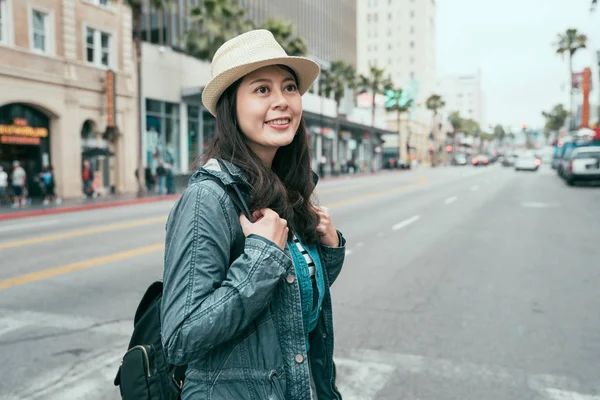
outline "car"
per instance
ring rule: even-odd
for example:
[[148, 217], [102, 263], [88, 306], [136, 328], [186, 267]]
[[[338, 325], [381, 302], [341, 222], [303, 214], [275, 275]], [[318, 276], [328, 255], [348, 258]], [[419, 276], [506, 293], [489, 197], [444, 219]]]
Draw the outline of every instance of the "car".
[[473, 166], [486, 166], [489, 164], [489, 160], [487, 156], [483, 155], [479, 155], [475, 157], [473, 157], [472, 162]]
[[517, 155], [513, 154], [504, 157], [502, 164], [504, 167], [514, 167], [516, 161], [518, 157]]
[[515, 162], [515, 171], [521, 171], [525, 170], [532, 171], [537, 171], [542, 161], [533, 154], [526, 153], [518, 156]]
[[452, 160], [452, 164], [454, 165], [461, 166], [467, 165], [467, 157], [464, 155], [462, 154], [458, 154], [460, 155], [456, 155]]
[[563, 169], [563, 176], [567, 185], [573, 185], [579, 181], [600, 181], [600, 146], [590, 146], [588, 147], [580, 147], [573, 150], [568, 161], [567, 167]]

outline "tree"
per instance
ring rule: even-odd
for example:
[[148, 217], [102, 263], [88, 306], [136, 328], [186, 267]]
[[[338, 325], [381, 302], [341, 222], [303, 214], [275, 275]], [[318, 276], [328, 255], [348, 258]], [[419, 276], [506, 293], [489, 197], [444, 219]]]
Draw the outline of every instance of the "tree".
[[594, 11], [597, 4], [597, 0], [592, 0], [591, 6], [591, 10]]
[[564, 125], [569, 115], [569, 111], [565, 110], [563, 104], [558, 104], [549, 112], [542, 112], [543, 117], [547, 120], [544, 129], [544, 134], [547, 140], [550, 135], [550, 133], [559, 131]]
[[497, 139], [500, 144], [502, 144], [506, 136], [506, 133], [504, 129], [501, 125], [500, 126], [499, 124], [494, 127], [493, 136]]
[[186, 33], [186, 52], [191, 55], [202, 60], [211, 60], [218, 49], [222, 44], [238, 35], [254, 28], [254, 24], [246, 18], [245, 9], [230, 0], [205, 0], [198, 6], [191, 8], [189, 17], [191, 26]]
[[453, 137], [459, 132], [462, 130], [463, 122], [463, 120], [458, 111], [454, 111], [450, 113], [448, 117], [448, 121], [451, 125], [453, 127], [453, 131], [452, 136]]
[[572, 66], [573, 57], [577, 51], [586, 47], [587, 38], [585, 34], [581, 34], [575, 29], [569, 29], [563, 34], [558, 34], [558, 40], [556, 44], [556, 52], [564, 57], [565, 52], [569, 56], [570, 88], [570, 97], [569, 112], [572, 112], [573, 106], [572, 102], [573, 92], [573, 64]]
[[277, 41], [283, 48], [289, 56], [306, 56], [308, 53], [308, 47], [304, 39], [294, 35], [294, 26], [291, 21], [276, 19], [272, 19], [268, 18], [261, 27], [261, 28], [269, 30], [274, 36]]
[[[143, 157], [142, 140], [143, 136], [141, 120], [142, 112], [142, 38], [141, 34], [142, 28], [142, 5], [144, 0], [125, 0], [124, 4], [130, 7], [132, 14], [132, 20], [134, 31], [134, 43], [136, 54], [136, 62], [137, 84], [138, 91], [137, 98], [138, 132], [138, 165], [137, 169], [138, 191], [138, 196], [142, 196], [145, 191], [144, 175], [143, 170]], [[150, 0], [150, 6], [157, 10], [163, 10], [173, 3], [173, 0]]]
[[[399, 138], [398, 143], [400, 143], [401, 131], [401, 116], [403, 112], [408, 112], [413, 103], [412, 99], [408, 98], [401, 88], [386, 90], [386, 112], [397, 112], [397, 118], [398, 136]], [[407, 138], [406, 144], [407, 156], [410, 152], [410, 134]]]
[[467, 119], [462, 121], [462, 131], [468, 136], [479, 134], [481, 131], [479, 123], [472, 119]]
[[369, 72], [369, 76], [360, 75], [357, 84], [359, 93], [372, 92], [372, 126], [375, 125], [376, 96], [379, 94], [385, 94], [386, 90], [392, 89], [393, 85], [390, 79], [384, 77], [385, 71], [384, 69], [380, 69], [374, 66], [370, 66]]
[[[426, 108], [433, 112], [433, 116], [432, 121], [433, 125], [434, 147], [435, 149], [433, 154], [437, 154], [437, 157], [439, 157], [438, 150], [438, 137], [436, 123], [437, 125], [436, 118], [439, 110], [445, 106], [445, 103], [439, 94], [432, 94], [426, 101]], [[433, 157], [432, 159], [432, 164], [434, 164]]]
[[336, 104], [336, 112], [335, 133], [339, 136], [340, 116], [339, 112], [341, 101], [345, 94], [346, 87], [353, 85], [355, 78], [355, 70], [353, 66], [349, 65], [342, 61], [333, 61], [328, 69], [323, 70], [320, 76], [319, 85], [319, 96], [331, 97], [333, 94], [333, 98]]

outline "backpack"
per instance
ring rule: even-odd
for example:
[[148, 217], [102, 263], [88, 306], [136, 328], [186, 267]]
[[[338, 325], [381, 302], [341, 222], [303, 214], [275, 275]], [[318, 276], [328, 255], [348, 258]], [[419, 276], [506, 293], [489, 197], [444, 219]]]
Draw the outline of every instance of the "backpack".
[[[175, 400], [180, 398], [187, 366], [176, 366], [168, 363], [161, 343], [161, 328], [160, 311], [163, 287], [162, 281], [156, 281], [149, 286], [139, 304], [134, 317], [134, 329], [128, 346], [128, 350], [123, 357], [114, 381], [114, 385], [119, 387], [122, 399], [127, 400]], [[243, 212], [250, 221], [252, 221], [251, 215], [241, 194], [235, 186], [225, 186], [219, 179], [210, 177], [210, 179], [218, 183], [228, 194], [238, 211]]]

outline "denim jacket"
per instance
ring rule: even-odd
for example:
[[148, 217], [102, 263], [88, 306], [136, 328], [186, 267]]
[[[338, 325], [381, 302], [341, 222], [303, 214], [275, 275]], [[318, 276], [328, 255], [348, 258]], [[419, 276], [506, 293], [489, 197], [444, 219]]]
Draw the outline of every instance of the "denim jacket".
[[235, 185], [246, 196], [252, 189], [242, 171], [226, 160], [222, 171], [215, 160], [211, 160], [193, 175], [187, 189], [171, 210], [167, 224], [163, 292], [161, 311], [163, 345], [169, 362], [178, 365], [188, 364], [182, 399], [207, 400], [310, 400], [309, 361], [318, 400], [337, 400], [342, 398], [335, 384], [336, 372], [333, 360], [334, 342], [331, 298], [329, 288], [339, 274], [344, 260], [345, 240], [339, 232], [340, 248], [319, 245], [318, 249], [324, 270], [325, 292], [317, 326], [310, 336], [310, 352], [306, 350], [299, 287], [289, 250], [282, 251], [275, 243], [256, 235], [244, 236], [239, 221], [239, 214], [226, 192], [213, 180], [207, 179], [208, 174], [218, 178], [226, 185]]

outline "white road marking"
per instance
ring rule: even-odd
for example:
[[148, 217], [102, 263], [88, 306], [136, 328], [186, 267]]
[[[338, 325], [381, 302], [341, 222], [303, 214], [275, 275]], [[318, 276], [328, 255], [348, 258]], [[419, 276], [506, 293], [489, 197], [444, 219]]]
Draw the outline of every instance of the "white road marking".
[[[376, 365], [383, 365], [394, 366], [393, 375], [410, 377], [416, 375], [422, 375], [434, 378], [440, 378], [452, 381], [472, 382], [477, 381], [498, 385], [535, 391], [546, 398], [553, 400], [600, 400], [600, 396], [596, 394], [586, 394], [582, 384], [576, 378], [554, 375], [530, 375], [522, 369], [512, 369], [496, 365], [487, 365], [465, 362], [459, 362], [448, 359], [432, 358], [416, 355], [395, 353], [363, 349], [356, 350], [341, 350], [336, 352], [343, 359], [349, 359], [358, 364], [369, 363]], [[592, 383], [586, 382], [586, 386], [600, 387], [600, 382]], [[374, 397], [363, 396], [362, 400], [372, 400]], [[345, 380], [341, 376], [340, 381]]]
[[556, 203], [533, 202], [524, 202], [520, 205], [525, 208], [552, 208], [559, 207], [560, 205]]
[[471, 191], [477, 191], [479, 188], [479, 186], [477, 185], [475, 185], [471, 187]]
[[32, 223], [27, 223], [13, 224], [4, 226], [0, 226], [0, 232], [5, 232], [17, 230], [21, 230], [31, 228], [37, 228], [43, 226], [55, 225], [60, 222], [57, 220], [50, 220], [48, 221], [43, 221]]
[[456, 201], [458, 198], [457, 196], [453, 196], [453, 197], [448, 198], [445, 200], [445, 204], [450, 204]]
[[350, 256], [348, 255], [352, 254], [352, 250], [349, 250], [349, 249], [345, 251], [345, 256]]
[[393, 230], [398, 230], [403, 228], [419, 220], [420, 218], [419, 214], [414, 216], [401, 222], [397, 224], [392, 227]]
[[373, 399], [391, 377], [395, 367], [389, 365], [372, 362], [361, 362], [350, 359], [336, 358], [336, 363], [339, 380], [339, 388], [342, 395], [345, 400], [362, 400]]
[[0, 328], [0, 336], [7, 334], [10, 332], [16, 331], [23, 327], [28, 326], [31, 322], [32, 321], [20, 320], [10, 319], [6, 319], [0, 318], [2, 328]]
[[558, 400], [600, 400], [600, 396], [591, 395], [583, 394], [575, 392], [551, 388], [545, 389], [545, 394], [549, 399]]

